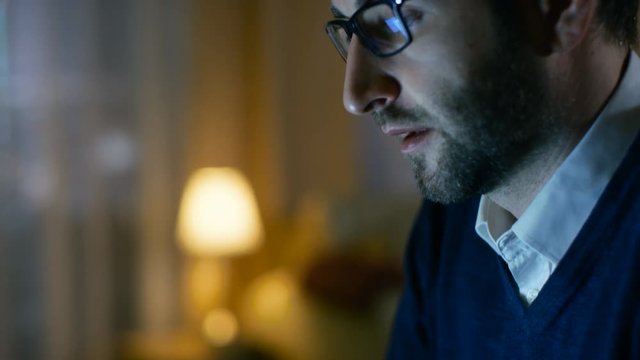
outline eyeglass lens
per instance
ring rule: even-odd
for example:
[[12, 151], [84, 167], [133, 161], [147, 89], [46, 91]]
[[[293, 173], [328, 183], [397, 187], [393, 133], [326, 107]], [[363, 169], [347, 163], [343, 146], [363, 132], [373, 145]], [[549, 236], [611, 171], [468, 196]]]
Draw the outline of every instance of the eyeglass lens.
[[327, 30], [328, 28], [328, 33], [334, 44], [336, 48], [344, 60], [346, 59], [348, 50], [348, 46], [350, 42], [350, 37], [344, 27], [340, 25], [336, 24], [329, 24]]
[[[365, 9], [357, 14], [355, 20], [362, 37], [364, 45], [376, 54], [383, 55], [392, 53], [405, 45], [409, 38], [409, 35], [401, 19], [395, 15], [391, 6], [385, 3], [381, 3]], [[330, 35], [336, 44], [341, 56], [345, 59], [351, 38], [343, 27], [339, 25], [333, 25], [329, 27]]]

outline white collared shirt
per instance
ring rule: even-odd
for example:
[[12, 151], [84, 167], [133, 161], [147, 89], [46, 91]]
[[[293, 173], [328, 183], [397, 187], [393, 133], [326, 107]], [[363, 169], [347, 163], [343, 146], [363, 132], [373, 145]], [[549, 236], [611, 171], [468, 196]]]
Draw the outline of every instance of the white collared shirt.
[[636, 54], [631, 52], [629, 64], [620, 84], [604, 109], [583, 138], [551, 177], [518, 220], [504, 216], [506, 212], [484, 195], [481, 199], [475, 227], [477, 234], [490, 245], [506, 262], [517, 285], [522, 299], [528, 305], [532, 303], [567, 251], [596, 204], [640, 129], [640, 60]]

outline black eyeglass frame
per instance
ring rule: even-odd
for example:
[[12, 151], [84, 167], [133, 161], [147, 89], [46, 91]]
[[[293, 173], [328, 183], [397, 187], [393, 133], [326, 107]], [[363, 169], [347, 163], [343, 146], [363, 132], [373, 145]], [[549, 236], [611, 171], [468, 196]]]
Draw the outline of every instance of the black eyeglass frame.
[[[413, 39], [412, 35], [400, 10], [400, 8], [406, 0], [374, 0], [367, 3], [361, 7], [348, 19], [335, 19], [327, 22], [325, 26], [325, 30], [341, 57], [346, 61], [348, 52], [348, 47], [342, 52], [339, 45], [340, 41], [334, 37], [333, 32], [330, 28], [336, 25], [342, 27], [348, 36], [349, 44], [354, 33], [357, 36], [363, 45], [367, 49], [376, 56], [384, 58], [393, 56], [399, 53], [403, 50], [411, 43]], [[360, 14], [370, 8], [381, 4], [385, 4], [390, 6], [394, 15], [400, 19], [403, 29], [407, 36], [405, 44], [399, 48], [390, 52], [382, 52], [377, 45], [375, 40], [370, 39], [360, 27], [357, 20]]]

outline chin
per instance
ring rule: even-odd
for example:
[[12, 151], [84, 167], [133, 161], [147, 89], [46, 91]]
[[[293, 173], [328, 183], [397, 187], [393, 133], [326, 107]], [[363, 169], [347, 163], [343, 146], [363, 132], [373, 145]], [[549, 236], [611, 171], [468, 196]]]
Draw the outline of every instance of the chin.
[[433, 153], [417, 155], [410, 158], [416, 182], [424, 198], [438, 203], [449, 204], [460, 202], [485, 192], [492, 184], [493, 175], [486, 173], [492, 166], [472, 152], [454, 151], [447, 151], [446, 146], [436, 159]]

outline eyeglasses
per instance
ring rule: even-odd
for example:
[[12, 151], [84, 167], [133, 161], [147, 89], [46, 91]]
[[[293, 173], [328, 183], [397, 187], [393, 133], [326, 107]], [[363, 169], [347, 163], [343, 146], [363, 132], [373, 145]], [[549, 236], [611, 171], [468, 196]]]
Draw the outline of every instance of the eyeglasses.
[[327, 22], [325, 30], [342, 58], [346, 61], [350, 42], [354, 33], [361, 42], [370, 52], [379, 57], [390, 57], [400, 52], [411, 43], [412, 37], [405, 20], [400, 9], [405, 0], [376, 0], [370, 1], [355, 12], [350, 19], [338, 19]]

